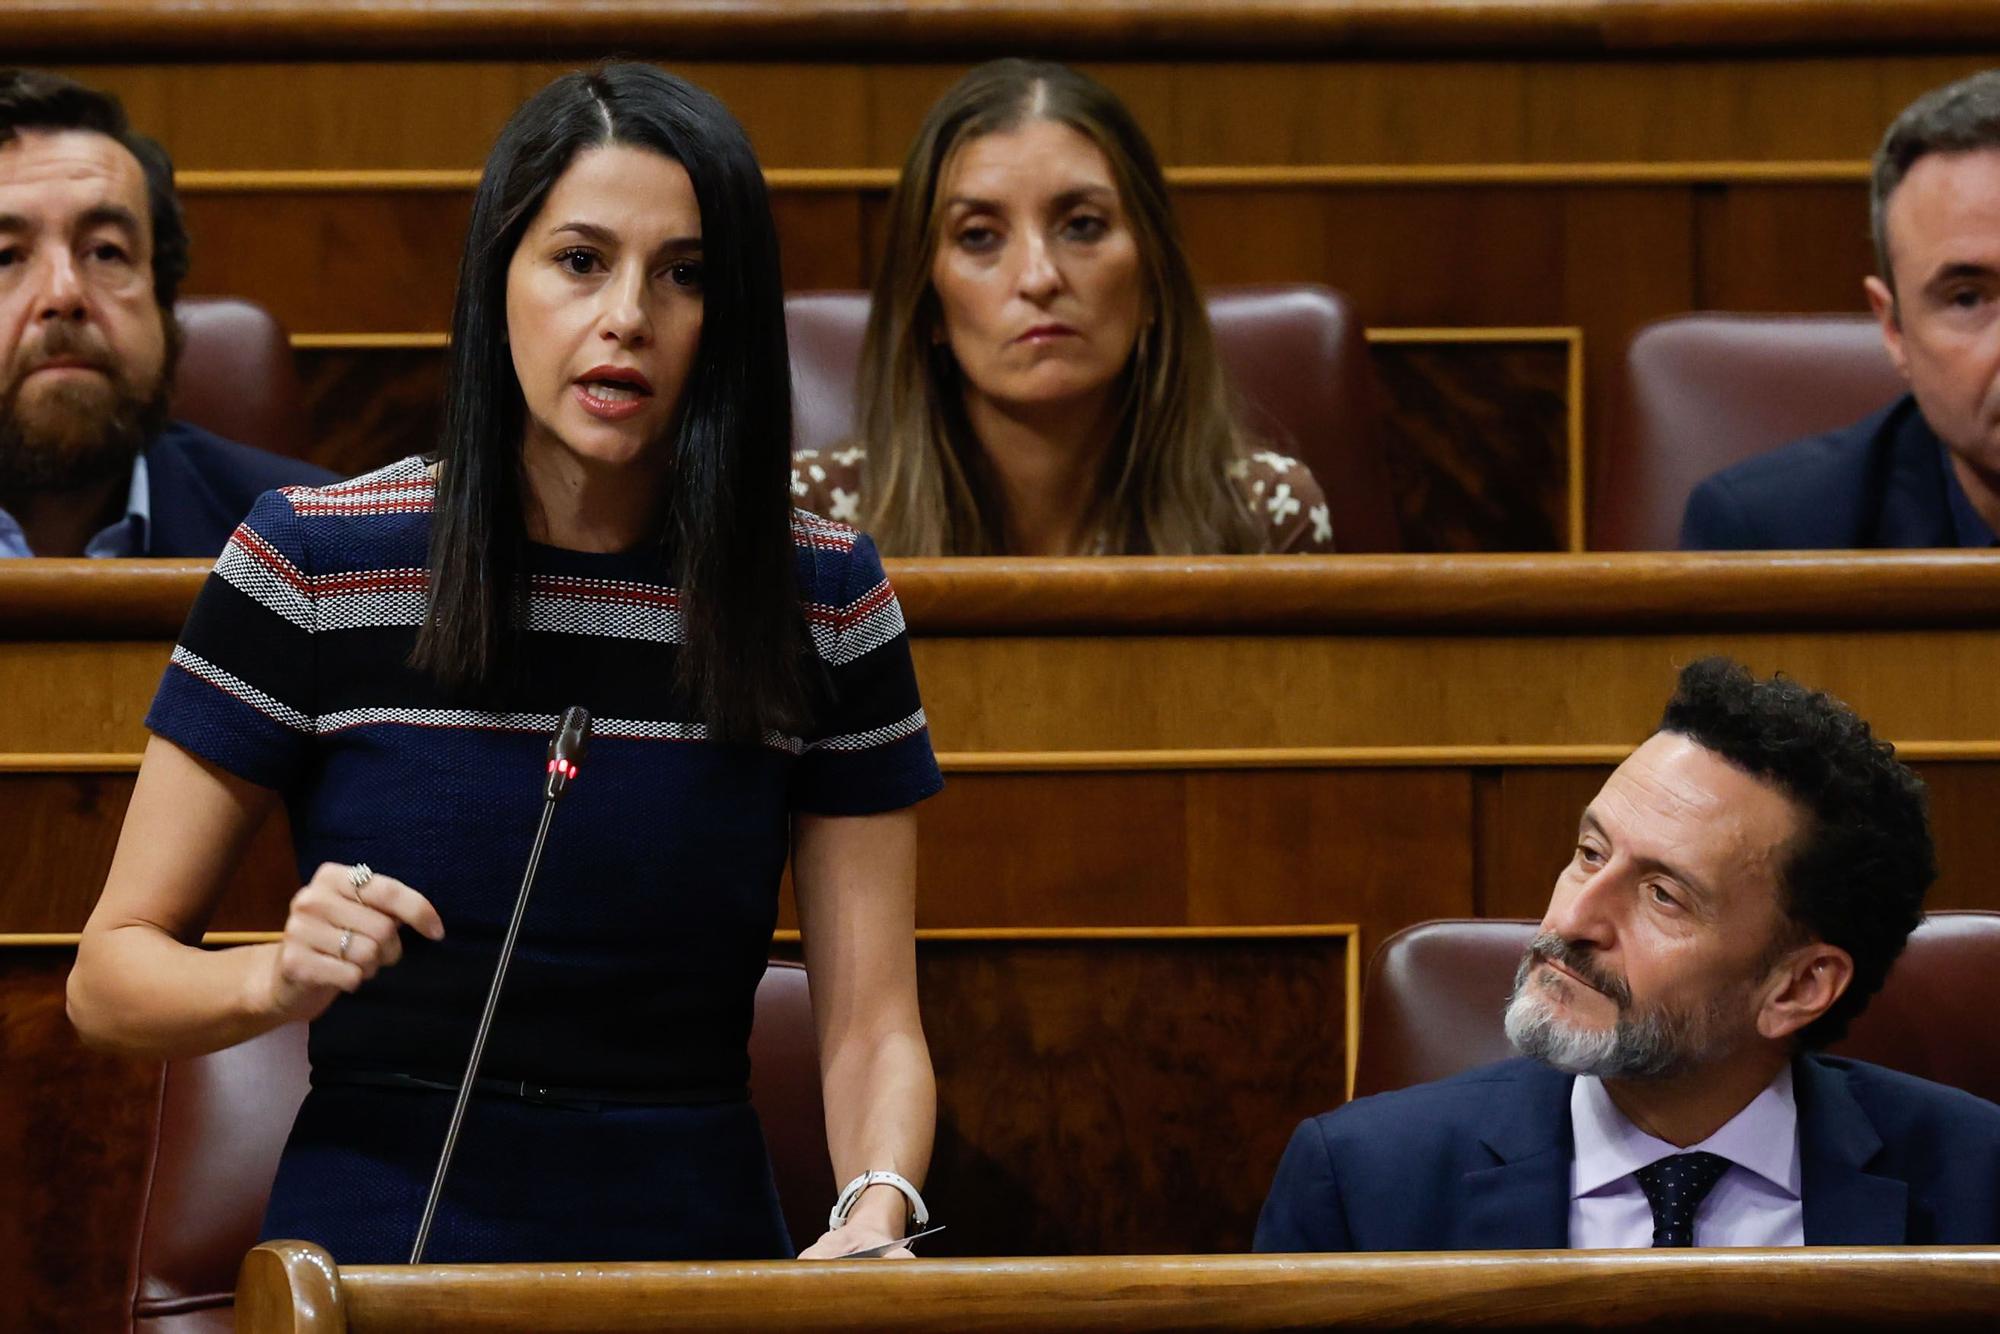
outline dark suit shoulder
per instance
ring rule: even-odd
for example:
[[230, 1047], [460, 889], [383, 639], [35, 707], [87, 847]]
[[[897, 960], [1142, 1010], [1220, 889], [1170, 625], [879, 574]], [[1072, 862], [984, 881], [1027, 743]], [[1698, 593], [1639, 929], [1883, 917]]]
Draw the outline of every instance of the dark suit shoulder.
[[1441, 1189], [1465, 1172], [1492, 1165], [1496, 1155], [1487, 1140], [1496, 1136], [1517, 1151], [1524, 1140], [1556, 1142], [1564, 1129], [1571, 1077], [1527, 1059], [1514, 1058], [1432, 1082], [1355, 1100], [1308, 1123], [1319, 1136], [1328, 1160], [1344, 1173], [1393, 1191], [1395, 1182], [1428, 1182]]
[[[1807, 1165], [1808, 1234], [1811, 1239], [1816, 1190], [1832, 1192], [1831, 1205], [1820, 1195], [1821, 1237], [1827, 1240], [1879, 1237], [1917, 1244], [2000, 1244], [2000, 1106], [1959, 1089], [1859, 1061], [1814, 1054], [1799, 1061], [1802, 1150], [1812, 1156]], [[1889, 1203], [1880, 1186], [1885, 1182], [1901, 1183], [1901, 1220], [1860, 1215], [1860, 1200], [1873, 1197], [1878, 1213]]]
[[150, 467], [157, 453], [173, 453], [188, 462], [220, 488], [243, 496], [246, 505], [264, 491], [290, 485], [322, 486], [340, 479], [336, 473], [306, 461], [273, 453], [217, 435], [191, 423], [173, 420], [147, 450]]
[[1821, 1054], [1807, 1057], [1823, 1070], [1843, 1079], [1848, 1090], [1887, 1144], [1943, 1135], [1962, 1137], [1970, 1144], [1983, 1144], [1995, 1158], [2000, 1158], [2000, 1105], [1957, 1088], [1867, 1062]]
[[1747, 494], [1769, 494], [1773, 488], [1802, 479], [1812, 483], [1824, 480], [1844, 481], [1857, 476], [1866, 463], [1868, 450], [1884, 414], [1877, 413], [1864, 421], [1830, 432], [1795, 440], [1740, 462], [1711, 475], [1708, 482], [1720, 482]]
[[147, 554], [166, 557], [215, 557], [260, 495], [283, 486], [321, 486], [338, 480], [337, 475], [313, 464], [261, 450], [211, 433], [188, 422], [172, 421], [145, 449], [151, 514]]
[[1859, 546], [1868, 541], [1869, 517], [1880, 503], [1876, 492], [1884, 451], [1890, 448], [1906, 414], [1916, 409], [1908, 396], [1866, 418], [1837, 430], [1797, 440], [1720, 470], [1697, 485], [1686, 504], [1680, 546], [1692, 550], [1772, 549], [1833, 549]]
[[1525, 1058], [1515, 1058], [1472, 1069], [1443, 1079], [1355, 1099], [1315, 1119], [1326, 1134], [1378, 1143], [1385, 1139], [1403, 1140], [1433, 1136], [1466, 1137], [1470, 1129], [1483, 1124], [1496, 1098], [1506, 1099], [1517, 1086], [1553, 1079], [1565, 1081], [1569, 1079]]
[[1535, 1179], [1555, 1183], [1568, 1136], [1567, 1103], [1571, 1077], [1519, 1058], [1429, 1083], [1360, 1099], [1300, 1124], [1281, 1162], [1259, 1221], [1255, 1248], [1264, 1251], [1463, 1249], [1467, 1235], [1463, 1213], [1468, 1179], [1516, 1156], [1548, 1165]]

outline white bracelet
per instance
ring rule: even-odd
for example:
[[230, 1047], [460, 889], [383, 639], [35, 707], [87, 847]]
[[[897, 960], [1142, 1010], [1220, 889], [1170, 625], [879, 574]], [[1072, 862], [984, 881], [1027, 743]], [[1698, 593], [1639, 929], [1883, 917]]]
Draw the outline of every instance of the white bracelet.
[[892, 1171], [877, 1170], [867, 1172], [853, 1179], [841, 1192], [829, 1216], [828, 1230], [838, 1229], [844, 1224], [862, 1193], [873, 1185], [884, 1184], [892, 1186], [906, 1198], [916, 1229], [923, 1229], [929, 1221], [928, 1209], [922, 1197], [913, 1184], [899, 1174]]

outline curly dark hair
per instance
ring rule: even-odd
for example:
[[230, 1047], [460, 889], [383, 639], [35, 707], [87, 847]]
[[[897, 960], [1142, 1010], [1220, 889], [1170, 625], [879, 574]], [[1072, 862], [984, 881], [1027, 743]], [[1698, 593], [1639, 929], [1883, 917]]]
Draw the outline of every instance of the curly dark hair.
[[28, 69], [0, 69], [0, 146], [12, 141], [20, 130], [85, 130], [105, 135], [124, 147], [140, 163], [146, 182], [152, 234], [152, 270], [155, 300], [171, 322], [174, 301], [189, 267], [189, 241], [174, 184], [174, 169], [170, 156], [158, 142], [132, 129], [119, 99], [58, 74]]
[[1832, 1007], [1797, 1035], [1800, 1046], [1819, 1049], [1839, 1040], [1880, 987], [1922, 916], [1923, 899], [1937, 873], [1924, 784], [1849, 706], [1782, 676], [1762, 681], [1731, 659], [1711, 656], [1684, 667], [1659, 729], [1686, 737], [1746, 772], [1772, 783], [1803, 807], [1809, 819], [1779, 873], [1784, 912], [1802, 934], [1847, 951], [1854, 963], [1853, 981]]

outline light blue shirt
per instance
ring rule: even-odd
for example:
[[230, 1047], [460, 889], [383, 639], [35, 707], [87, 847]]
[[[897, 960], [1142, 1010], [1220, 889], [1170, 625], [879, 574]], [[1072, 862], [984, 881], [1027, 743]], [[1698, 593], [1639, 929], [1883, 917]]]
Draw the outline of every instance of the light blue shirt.
[[1639, 1169], [1677, 1153], [1700, 1150], [1718, 1154], [1731, 1164], [1695, 1213], [1693, 1242], [1697, 1246], [1797, 1247], [1804, 1244], [1802, 1185], [1796, 1102], [1791, 1068], [1787, 1066], [1753, 1101], [1706, 1140], [1683, 1150], [1638, 1128], [1619, 1111], [1599, 1078], [1581, 1075], [1574, 1082], [1570, 1101], [1574, 1141], [1569, 1218], [1569, 1245], [1575, 1249], [1651, 1247], [1653, 1234], [1652, 1210], [1635, 1175]]
[[[150, 494], [145, 456], [141, 454], [134, 458], [125, 515], [89, 538], [82, 555], [94, 558], [135, 557], [146, 555], [150, 520]], [[26, 558], [35, 556], [18, 521], [4, 509], [0, 507], [0, 558]]]

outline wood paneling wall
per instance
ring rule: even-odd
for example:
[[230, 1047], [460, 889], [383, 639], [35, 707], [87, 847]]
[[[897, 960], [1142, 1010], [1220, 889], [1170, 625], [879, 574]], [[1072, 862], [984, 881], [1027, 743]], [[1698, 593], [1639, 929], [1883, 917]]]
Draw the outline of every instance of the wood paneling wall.
[[[1192, 48], [1171, 60], [1078, 61], [1130, 104], [1167, 165], [1324, 165], [1751, 162], [1806, 163], [1865, 158], [1895, 113], [1924, 90], [1988, 66], [2000, 48], [2000, 17], [1989, 37], [1912, 50], [1801, 55], [1794, 49], [1720, 56], [1657, 49], [1604, 57], [1422, 55], [1237, 61]], [[747, 126], [767, 167], [895, 167], [929, 104], [974, 60], [1021, 52], [1022, 41], [995, 42], [959, 60], [924, 59], [886, 49], [876, 59], [775, 57], [727, 61], [679, 59], [614, 41], [572, 60], [257, 60], [255, 47], [117, 63], [62, 63], [53, 67], [121, 95], [137, 123], [167, 143], [182, 170], [478, 168], [505, 117], [533, 90], [595, 56], [623, 50], [659, 60], [721, 96]]]
[[949, 1230], [924, 1252], [931, 1255], [1130, 1254], [1247, 1251], [1272, 1168], [1297, 1122], [1346, 1098], [1350, 969], [1358, 966], [1352, 936], [1338, 929], [1321, 933], [1050, 935], [919, 942], [920, 991], [939, 1090], [939, 1125], [926, 1197]]
[[[941, 561], [895, 563], [937, 748], [952, 781], [922, 818], [920, 913], [924, 927], [999, 928], [1360, 923], [1365, 948], [1398, 926], [1435, 915], [1533, 912], [1601, 774], [1651, 729], [1680, 663], [1718, 650], [1831, 690], [1855, 705], [1932, 776], [1945, 859], [1938, 906], [1994, 906], [2000, 898], [1983, 873], [2000, 847], [1976, 796], [2000, 778], [2000, 708], [1984, 685], [2000, 619], [2000, 560], [1984, 555], [1905, 554], [1768, 561], [1752, 556], [1138, 560], [1113, 562]], [[17, 836], [0, 842], [0, 933], [78, 930], [109, 859], [166, 644], [203, 572], [199, 564], [51, 562], [0, 570], [0, 804]], [[280, 828], [258, 843], [213, 926], [230, 930], [274, 928], [294, 875]]]
[[[1443, 916], [1539, 917], [1574, 839], [1578, 816], [1614, 766], [1605, 763], [1212, 769], [985, 774], [954, 769], [945, 792], [924, 808], [919, 848], [920, 927], [945, 929], [1290, 924], [1357, 922], [1367, 951], [1400, 926]], [[103, 881], [131, 785], [130, 775], [0, 774], [0, 798], [22, 836], [0, 847], [0, 878], [10, 885], [0, 935], [74, 933]], [[1932, 907], [2000, 909], [2000, 886], [1987, 869], [2000, 863], [2000, 826], [1989, 815], [2000, 788], [2000, 760], [1916, 762], [1930, 790], [1942, 871]], [[218, 931], [276, 930], [297, 880], [288, 832], [279, 816], [259, 835], [235, 873], [211, 926]], [[788, 898], [780, 915], [785, 926], [797, 924]]]

